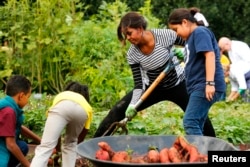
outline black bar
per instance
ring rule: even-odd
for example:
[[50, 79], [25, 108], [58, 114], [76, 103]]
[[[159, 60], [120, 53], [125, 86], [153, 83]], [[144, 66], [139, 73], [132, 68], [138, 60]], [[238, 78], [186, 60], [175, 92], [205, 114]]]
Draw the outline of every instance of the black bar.
[[227, 167], [231, 166], [238, 167], [250, 167], [250, 151], [208, 151], [208, 166], [218, 166], [222, 167], [226, 166]]

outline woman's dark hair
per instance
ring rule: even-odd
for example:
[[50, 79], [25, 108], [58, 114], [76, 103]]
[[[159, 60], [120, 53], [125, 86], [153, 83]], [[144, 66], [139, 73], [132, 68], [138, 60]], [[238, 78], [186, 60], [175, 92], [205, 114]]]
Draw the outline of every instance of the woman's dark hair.
[[86, 85], [84, 85], [74, 81], [72, 81], [68, 83], [64, 90], [66, 91], [70, 91], [78, 93], [84, 96], [87, 101], [89, 102], [89, 93], [88, 86]]
[[26, 94], [30, 92], [31, 88], [31, 82], [25, 77], [21, 75], [15, 75], [11, 77], [10, 78], [7, 82], [6, 87], [5, 93], [6, 91], [6, 95], [10, 96], [14, 96], [19, 93], [22, 92], [24, 92]]
[[129, 12], [122, 17], [117, 29], [117, 33], [118, 39], [122, 42], [124, 42], [126, 40], [126, 36], [124, 39], [122, 32], [122, 29], [126, 29], [127, 27], [132, 28], [143, 28], [145, 30], [147, 27], [147, 23], [143, 16], [136, 12]]
[[175, 9], [170, 15], [168, 19], [168, 24], [181, 24], [183, 19], [185, 19], [193, 23], [197, 23], [196, 18], [195, 20], [193, 10], [191, 13], [191, 10], [184, 8], [177, 8], [179, 9]]

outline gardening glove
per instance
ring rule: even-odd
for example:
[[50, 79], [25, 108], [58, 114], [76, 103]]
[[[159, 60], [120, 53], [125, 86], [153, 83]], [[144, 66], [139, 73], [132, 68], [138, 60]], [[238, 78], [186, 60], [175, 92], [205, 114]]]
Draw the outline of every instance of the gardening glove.
[[132, 118], [136, 116], [137, 112], [134, 105], [129, 105], [127, 109], [126, 110], [125, 115], [127, 119], [128, 117], [128, 119], [130, 122]]
[[174, 55], [180, 60], [183, 61], [184, 59], [184, 54], [181, 48], [174, 48], [173, 51]]
[[241, 96], [243, 96], [245, 92], [245, 89], [239, 89], [238, 92]]

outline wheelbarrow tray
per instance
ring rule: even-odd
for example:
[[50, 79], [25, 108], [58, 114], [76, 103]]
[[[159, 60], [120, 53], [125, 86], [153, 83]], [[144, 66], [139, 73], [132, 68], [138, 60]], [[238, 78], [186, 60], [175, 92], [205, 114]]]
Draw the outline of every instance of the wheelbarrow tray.
[[[133, 163], [115, 163], [117, 162], [99, 160], [95, 158], [95, 152], [99, 149], [98, 142], [103, 141], [107, 142], [111, 146], [114, 151], [120, 151], [124, 150], [131, 149], [136, 153], [140, 155], [147, 153], [149, 146], [155, 146], [160, 150], [165, 147], [170, 148], [173, 144], [177, 137], [176, 135], [168, 136], [161, 136], [157, 135], [147, 136], [123, 135], [118, 136], [107, 136], [95, 138], [83, 142], [77, 145], [77, 152], [80, 156], [85, 158], [98, 167], [131, 166], [156, 166], [154, 167], [163, 166], [179, 165], [192, 166], [205, 166], [208, 164], [203, 162], [195, 163], [190, 163], [186, 162], [180, 163], [168, 163], [170, 164], [154, 163], [143, 164]], [[189, 143], [193, 144], [197, 147], [199, 152], [203, 154], [208, 154], [208, 151], [234, 151], [239, 150], [231, 144], [221, 139], [212, 137], [202, 136], [196, 136], [188, 135], [183, 137], [185, 137]]]

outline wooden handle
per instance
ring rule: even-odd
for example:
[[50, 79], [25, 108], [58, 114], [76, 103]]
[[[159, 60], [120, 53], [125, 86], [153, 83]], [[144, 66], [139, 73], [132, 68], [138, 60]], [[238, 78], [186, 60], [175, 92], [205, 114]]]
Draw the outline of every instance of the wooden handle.
[[154, 81], [150, 86], [143, 94], [140, 99], [143, 101], [150, 95], [155, 88], [162, 80], [166, 75], [166, 73], [165, 72], [161, 72], [160, 74]]

